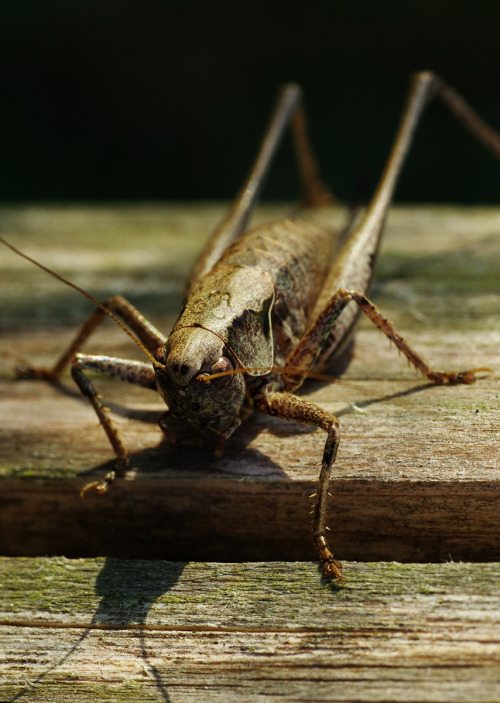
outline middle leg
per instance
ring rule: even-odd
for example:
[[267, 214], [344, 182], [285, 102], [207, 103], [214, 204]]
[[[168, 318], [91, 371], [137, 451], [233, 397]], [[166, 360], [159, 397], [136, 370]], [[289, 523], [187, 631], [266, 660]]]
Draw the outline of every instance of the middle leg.
[[415, 351], [397, 331], [394, 326], [364, 294], [354, 290], [349, 290], [340, 287], [319, 315], [311, 327], [286, 361], [286, 371], [282, 374], [288, 390], [296, 389], [300, 386], [307, 375], [307, 371], [313, 368], [319, 358], [330, 333], [341, 313], [350, 301], [354, 301], [363, 313], [386, 335], [406, 357], [412, 365], [432, 382], [438, 385], [445, 384], [470, 384], [476, 381], [476, 374], [480, 372], [491, 373], [490, 369], [484, 367], [460, 371], [442, 371], [433, 369], [423, 357]]
[[119, 433], [108, 414], [107, 410], [86, 371], [94, 371], [151, 389], [155, 389], [155, 374], [153, 368], [148, 363], [99, 355], [76, 354], [71, 367], [71, 374], [82, 395], [88, 399], [94, 410], [116, 456], [115, 468], [107, 473], [103, 479], [89, 483], [81, 491], [82, 497], [88, 490], [94, 490], [99, 493], [104, 493], [116, 478], [124, 476], [129, 464], [128, 453], [120, 437]]

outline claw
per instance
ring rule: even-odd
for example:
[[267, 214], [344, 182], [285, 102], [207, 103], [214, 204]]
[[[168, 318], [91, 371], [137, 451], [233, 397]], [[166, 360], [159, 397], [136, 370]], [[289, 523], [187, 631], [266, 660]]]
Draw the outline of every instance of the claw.
[[493, 373], [492, 369], [485, 367], [479, 367], [481, 368], [472, 369], [456, 373], [457, 378], [456, 383], [473, 384], [477, 379], [476, 373], [485, 373], [489, 374]]
[[330, 578], [334, 578], [338, 580], [342, 579], [342, 565], [339, 561], [335, 560], [332, 555], [328, 560], [323, 562], [323, 572], [325, 577]]
[[490, 374], [494, 372], [488, 367], [480, 367], [478, 368], [455, 372], [444, 372], [440, 371], [429, 373], [428, 379], [439, 385], [444, 384], [448, 384], [452, 385], [459, 384], [474, 384], [478, 378], [475, 374], [482, 373]]
[[99, 494], [102, 494], [106, 492], [111, 484], [116, 478], [116, 471], [111, 471], [106, 474], [105, 478], [98, 481], [91, 482], [85, 485], [80, 492], [80, 497], [84, 498], [86, 493], [90, 491], [94, 491]]
[[324, 576], [328, 578], [334, 578], [338, 580], [342, 579], [342, 564], [338, 560], [334, 559], [333, 555], [328, 547], [324, 535], [319, 535], [315, 537], [315, 544], [320, 556]]

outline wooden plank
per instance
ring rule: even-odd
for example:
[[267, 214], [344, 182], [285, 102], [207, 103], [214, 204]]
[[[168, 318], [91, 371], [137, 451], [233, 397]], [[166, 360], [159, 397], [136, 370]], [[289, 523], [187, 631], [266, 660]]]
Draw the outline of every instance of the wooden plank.
[[158, 701], [296, 700], [311, 701], [423, 701], [498, 701], [500, 697], [500, 593], [498, 564], [447, 564], [348, 563], [348, 577], [339, 588], [322, 582], [316, 565], [305, 563], [204, 564], [104, 559], [70, 561], [62, 558], [4, 559], [0, 559], [0, 649], [2, 656], [0, 699], [4, 701]]
[[[91, 411], [66, 376], [60, 389], [40, 382], [16, 382], [12, 377], [12, 355], [16, 354], [39, 363], [50, 363], [91, 308], [75, 293], [5, 250], [0, 259], [0, 314], [2, 341], [0, 404], [0, 554], [156, 557], [184, 560], [312, 559], [307, 497], [317, 473], [325, 436], [293, 424], [264, 418], [252, 420], [227, 443], [223, 457], [217, 460], [197, 449], [164, 445], [155, 421], [162, 411], [158, 396], [101, 378], [96, 384], [113, 410], [133, 459], [129, 477], [104, 496], [78, 497], [79, 488], [111, 467], [109, 446]], [[331, 525], [338, 556], [345, 559], [441, 560], [446, 559], [500, 559], [498, 375], [489, 376], [471, 387], [432, 388], [406, 366], [370, 323], [363, 321], [344, 384], [308, 384], [306, 396], [340, 415], [342, 439], [334, 474]], [[396, 208], [390, 218], [380, 261], [380, 277], [372, 295], [405, 336], [438, 367], [457, 368], [484, 366], [500, 369], [499, 263], [500, 259], [500, 209]], [[30, 253], [102, 298], [115, 293], [126, 294], [158, 326], [168, 331], [181, 300], [182, 282], [201, 243], [223, 211], [220, 206], [67, 207], [3, 208], [2, 233]], [[109, 324], [87, 344], [87, 350], [141, 358], [122, 332]], [[320, 215], [340, 224], [345, 212], [333, 209]], [[262, 208], [259, 220], [272, 219], [284, 211]]]

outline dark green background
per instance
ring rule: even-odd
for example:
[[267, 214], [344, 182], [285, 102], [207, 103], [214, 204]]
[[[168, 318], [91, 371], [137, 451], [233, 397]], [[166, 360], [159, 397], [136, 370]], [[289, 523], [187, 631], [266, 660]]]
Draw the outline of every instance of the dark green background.
[[[500, 6], [498, 2], [391, 1], [383, 2], [195, 2], [147, 0], [19, 1], [3, 4], [0, 22], [1, 147], [2, 157], [0, 196], [3, 201], [201, 198], [231, 198], [249, 166], [278, 85], [288, 79], [300, 82], [305, 90], [312, 134], [326, 178], [340, 198], [349, 200], [361, 179], [369, 195], [380, 172], [395, 129], [410, 73], [421, 68], [433, 68], [459, 89], [493, 124], [500, 127]], [[499, 202], [500, 164], [472, 141], [439, 106], [432, 106], [419, 134], [397, 195], [403, 201]], [[285, 146], [265, 194], [271, 198], [294, 198], [297, 188], [289, 145]]]

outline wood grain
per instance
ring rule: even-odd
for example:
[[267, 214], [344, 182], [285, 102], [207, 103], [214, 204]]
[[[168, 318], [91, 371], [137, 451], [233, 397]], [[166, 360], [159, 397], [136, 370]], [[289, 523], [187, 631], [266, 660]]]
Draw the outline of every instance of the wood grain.
[[[9, 555], [111, 556], [235, 561], [315, 558], [310, 544], [308, 495], [317, 476], [324, 438], [321, 433], [272, 419], [254, 418], [228, 442], [220, 460], [195, 447], [171, 447], [163, 443], [155, 421], [163, 410], [158, 396], [102, 378], [97, 381], [132, 453], [132, 472], [106, 495], [79, 499], [79, 488], [111, 467], [112, 454], [90, 408], [78, 396], [68, 376], [59, 389], [40, 382], [18, 382], [12, 376], [13, 355], [43, 364], [51, 362], [92, 308], [75, 293], [5, 250], [0, 255], [0, 330], [1, 334], [0, 421], [0, 554]], [[304, 390], [308, 398], [340, 415], [342, 439], [332, 485], [334, 497], [330, 520], [337, 556], [342, 559], [432, 561], [446, 559], [487, 560], [500, 558], [499, 464], [500, 274], [500, 209], [396, 208], [389, 218], [373, 299], [415, 347], [440, 368], [490, 367], [496, 372], [470, 387], [433, 388], [414, 373], [367, 320], [361, 323], [353, 357], [341, 384], [309, 384]], [[26, 251], [101, 298], [117, 292], [127, 296], [159, 327], [168, 330], [180, 305], [183, 280], [211, 228], [224, 210], [218, 205], [2, 208], [2, 234]], [[141, 353], [110, 322], [87, 343], [88, 351], [139, 358]], [[345, 212], [333, 209], [320, 215], [340, 225]], [[260, 221], [282, 215], [283, 209], [261, 208]]]
[[445, 701], [498, 701], [500, 688], [500, 594], [497, 564], [346, 564], [348, 576], [339, 588], [322, 583], [316, 565], [308, 563], [194, 564], [107, 559], [76, 560], [38, 558], [34, 559], [0, 559], [0, 649], [2, 653], [1, 701], [200, 701], [417, 701], [429, 703]]

